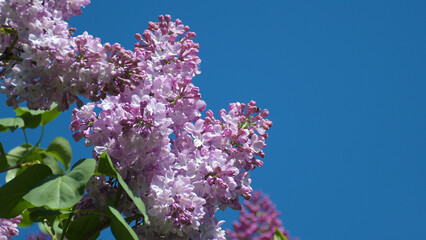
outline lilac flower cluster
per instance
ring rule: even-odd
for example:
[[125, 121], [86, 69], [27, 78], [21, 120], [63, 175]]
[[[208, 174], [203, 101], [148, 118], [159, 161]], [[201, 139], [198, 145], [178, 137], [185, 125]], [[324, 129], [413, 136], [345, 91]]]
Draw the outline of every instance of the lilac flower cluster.
[[1, 92], [7, 95], [7, 105], [17, 108], [18, 104], [26, 101], [29, 108], [34, 109], [48, 109], [53, 102], [57, 103], [60, 110], [68, 109], [70, 105], [76, 102], [80, 106], [84, 104], [77, 96], [82, 96], [96, 102], [109, 94], [116, 95], [128, 86], [139, 83], [143, 76], [139, 74], [138, 64], [143, 56], [133, 55], [132, 51], [127, 51], [118, 44], [101, 44], [101, 40], [90, 35], [86, 32], [76, 37], [72, 36], [75, 29], [70, 28], [66, 20], [73, 16], [81, 14], [81, 8], [89, 4], [91, 0], [2, 0], [0, 4], [0, 62], [0, 78]]
[[[216, 118], [212, 111], [207, 111], [204, 118], [201, 113], [207, 108], [198, 89], [192, 82], [193, 77], [200, 73], [198, 67], [201, 61], [198, 55], [199, 45], [192, 40], [196, 35], [178, 19], [172, 21], [170, 15], [160, 16], [158, 22], [149, 22], [147, 30], [135, 36], [137, 41], [133, 51], [126, 50], [118, 44], [101, 43], [100, 39], [85, 33], [75, 37], [66, 20], [81, 13], [81, 8], [89, 4], [90, 0], [0, 0], [0, 78], [1, 92], [7, 95], [7, 104], [15, 108], [25, 101], [30, 109], [48, 109], [52, 103], [57, 103], [59, 110], [66, 110], [75, 102], [79, 108], [74, 110], [70, 127], [76, 142], [84, 138], [86, 146], [94, 146], [94, 157], [106, 151], [111, 157], [120, 174], [130, 186], [145, 202], [150, 219], [150, 223], [137, 226], [136, 231], [142, 237], [150, 239], [164, 238], [201, 239], [225, 239], [225, 233], [220, 227], [223, 222], [216, 219], [214, 215], [218, 209], [242, 209], [239, 196], [250, 199], [252, 193], [250, 171], [263, 165], [265, 141], [268, 136], [266, 132], [273, 124], [267, 119], [268, 111], [259, 109], [253, 100], [247, 104], [231, 103], [228, 111], [222, 109]], [[78, 207], [82, 209], [103, 209], [107, 196], [114, 196], [117, 185], [104, 177], [94, 177], [89, 183], [87, 193]], [[138, 211], [127, 198], [122, 197], [119, 208], [127, 216], [134, 215]], [[78, 97], [89, 98], [92, 102], [85, 104]]]
[[[137, 43], [133, 52], [127, 52], [130, 60], [124, 72], [131, 73], [142, 80], [130, 87], [126, 87], [118, 96], [107, 96], [102, 102], [90, 103], [73, 111], [71, 127], [75, 141], [85, 138], [85, 146], [94, 146], [95, 157], [104, 152], [108, 153], [119, 172], [132, 188], [145, 202], [150, 219], [149, 223], [137, 227], [136, 232], [142, 237], [149, 239], [157, 239], [162, 237], [168, 239], [225, 239], [225, 233], [220, 226], [223, 222], [216, 219], [214, 215], [219, 208], [223, 210], [227, 208], [240, 209], [239, 195], [250, 200], [252, 191], [249, 171], [264, 164], [258, 157], [264, 157], [265, 140], [268, 136], [266, 131], [272, 126], [272, 122], [266, 119], [268, 111], [259, 109], [254, 101], [247, 104], [233, 103], [229, 105], [229, 111], [221, 110], [217, 119], [211, 111], [207, 111], [204, 119], [201, 113], [206, 107], [197, 87], [193, 85], [192, 78], [199, 73], [198, 65], [201, 61], [197, 55], [200, 46], [192, 40], [196, 35], [179, 20], [172, 21], [169, 15], [159, 16], [159, 22], [150, 22], [148, 28], [142, 35], [136, 34]], [[90, 182], [85, 200], [79, 207], [101, 208], [100, 201], [115, 190], [103, 179], [97, 178]], [[135, 207], [129, 207], [130, 202], [123, 198], [121, 207], [125, 215], [131, 216], [137, 211]], [[99, 193], [99, 188], [111, 190]]]
[[17, 217], [10, 219], [1, 219], [0, 217], [0, 240], [11, 240], [12, 238], [12, 236], [17, 236], [19, 233], [18, 228], [17, 230], [18, 224], [19, 222], [20, 224], [20, 216], [17, 216]]
[[284, 236], [288, 239], [298, 240], [295, 238], [290, 238], [289, 233], [283, 227], [281, 220], [278, 218], [280, 214], [276, 210], [272, 202], [270, 201], [268, 196], [264, 196], [261, 192], [254, 192], [252, 199], [244, 201], [244, 207], [239, 218], [239, 221], [233, 223], [234, 231], [226, 230], [227, 239], [240, 240], [250, 239], [255, 240], [267, 240], [274, 239], [274, 232], [277, 227]]

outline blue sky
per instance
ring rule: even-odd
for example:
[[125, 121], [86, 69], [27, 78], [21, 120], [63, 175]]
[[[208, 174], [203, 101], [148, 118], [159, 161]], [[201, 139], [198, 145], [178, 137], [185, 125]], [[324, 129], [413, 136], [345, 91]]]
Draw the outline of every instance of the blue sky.
[[[201, 74], [194, 79], [210, 109], [217, 113], [222, 108], [226, 108], [230, 102], [256, 100], [260, 108], [267, 108], [274, 125], [268, 135], [265, 165], [252, 173], [253, 189], [261, 189], [270, 196], [281, 213], [285, 228], [303, 240], [325, 239], [329, 240], [382, 239], [423, 239], [426, 234], [426, 64], [426, 1], [367, 0], [349, 1], [340, 0], [262, 1], [168, 1], [122, 1], [119, 6], [115, 0], [94, 1], [83, 12], [82, 16], [70, 19], [79, 34], [84, 30], [108, 43], [118, 42], [130, 49], [133, 45], [135, 32], [143, 33], [148, 21], [156, 21], [159, 14], [171, 14], [173, 19], [178, 17], [197, 34], [195, 41], [200, 42]], [[45, 144], [59, 134], [72, 141], [71, 134], [67, 129], [71, 112], [66, 112], [53, 124], [45, 139]], [[23, 142], [22, 133], [0, 135], [1, 141], [7, 150]], [[90, 156], [90, 150], [84, 148], [83, 143], [73, 143], [75, 160]], [[13, 113], [4, 106], [0, 106], [0, 117], [8, 117]], [[221, 214], [230, 225], [236, 213]], [[39, 132], [34, 131], [34, 140]]]

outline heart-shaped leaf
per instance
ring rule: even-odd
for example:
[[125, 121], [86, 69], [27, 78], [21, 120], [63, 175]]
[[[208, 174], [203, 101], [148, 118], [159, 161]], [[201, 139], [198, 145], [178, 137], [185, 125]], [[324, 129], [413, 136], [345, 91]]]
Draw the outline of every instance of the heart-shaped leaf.
[[56, 118], [60, 113], [57, 109], [57, 104], [55, 103], [54, 102], [51, 106], [51, 110], [45, 112], [41, 114], [41, 125], [44, 126], [48, 123]]
[[[6, 157], [8, 165], [12, 167], [12, 166], [16, 166], [23, 163], [29, 162], [33, 162], [37, 160], [41, 160], [41, 159], [40, 155], [36, 152], [32, 145], [28, 144], [23, 144], [21, 145], [16, 147], [9, 151], [8, 155]], [[6, 182], [8, 182], [18, 175], [22, 173], [26, 168], [27, 167], [23, 167], [21, 168], [13, 169], [8, 171], [6, 175]]]
[[20, 128], [23, 128], [24, 126], [24, 121], [23, 119], [19, 117], [14, 117], [16, 118], [6, 118], [0, 119], [0, 132], [5, 132], [10, 129], [13, 133], [16, 129]]
[[48, 123], [56, 118], [60, 113], [57, 109], [57, 104], [53, 103], [50, 108], [50, 110], [31, 110], [25, 107], [18, 107], [15, 111], [18, 116], [23, 119], [24, 123], [25, 128], [35, 128], [39, 126], [40, 124], [44, 126]]
[[87, 183], [95, 169], [96, 161], [93, 159], [82, 159], [76, 163], [71, 171], [65, 175], [52, 175], [48, 177], [26, 194], [23, 198], [35, 206], [46, 206], [52, 209], [60, 209], [67, 208], [79, 202], [83, 196], [85, 189]]
[[68, 140], [62, 137], [55, 137], [49, 145], [46, 151], [46, 153], [50, 154], [60, 161], [64, 166], [66, 171], [70, 170], [69, 169], [72, 157], [72, 150]]
[[[69, 226], [65, 234], [66, 238], [69, 240], [79, 240], [84, 236], [89, 233], [94, 229], [100, 224], [100, 219], [98, 215], [92, 214], [88, 214], [74, 219]], [[100, 233], [99, 231], [91, 237], [87, 239], [89, 240], [96, 240]]]
[[24, 171], [9, 182], [4, 185], [0, 188], [0, 218], [12, 218], [22, 213], [22, 211], [31, 206], [31, 204], [23, 199], [23, 196], [28, 193], [31, 189], [48, 176], [52, 174], [50, 168], [44, 165], [35, 165], [29, 167]]

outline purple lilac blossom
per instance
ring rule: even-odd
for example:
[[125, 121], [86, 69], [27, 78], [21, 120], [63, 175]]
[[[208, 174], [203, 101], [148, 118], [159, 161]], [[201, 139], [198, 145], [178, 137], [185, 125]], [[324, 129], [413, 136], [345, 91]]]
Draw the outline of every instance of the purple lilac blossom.
[[[252, 191], [249, 171], [262, 166], [263, 162], [259, 159], [264, 157], [265, 140], [268, 136], [266, 130], [272, 126], [272, 122], [266, 119], [268, 111], [259, 109], [254, 101], [247, 104], [233, 103], [229, 105], [229, 111], [221, 110], [217, 120], [211, 111], [206, 111], [206, 117], [202, 118], [201, 113], [206, 107], [198, 88], [192, 84], [192, 77], [200, 73], [198, 66], [201, 61], [197, 55], [200, 46], [191, 40], [196, 36], [179, 20], [171, 21], [171, 16], [159, 16], [160, 22], [150, 22], [142, 35], [136, 34], [137, 42], [133, 53], [127, 52], [131, 56], [136, 56], [139, 62], [135, 65], [129, 65], [128, 72], [134, 67], [143, 80], [133, 87], [127, 87], [117, 96], [107, 96], [102, 102], [90, 103], [73, 111], [71, 127], [75, 141], [85, 138], [85, 146], [94, 146], [94, 158], [105, 151], [109, 154], [119, 172], [135, 192], [144, 200], [150, 220], [149, 224], [139, 225], [135, 230], [142, 238], [153, 239], [163, 238], [172, 239], [225, 239], [225, 233], [220, 227], [223, 222], [215, 219], [215, 212], [219, 209], [224, 210], [228, 207], [241, 210], [239, 195], [250, 200]], [[93, 179], [88, 185], [87, 194], [78, 208], [102, 209], [101, 201], [114, 192], [115, 188], [104, 188], [100, 193], [99, 186], [109, 185], [103, 178]], [[131, 216], [137, 211], [130, 201], [124, 197], [119, 207], [126, 216]]]
[[297, 240], [297, 238], [290, 238], [288, 231], [285, 230], [280, 219], [279, 220], [280, 213], [276, 211], [274, 204], [270, 201], [269, 197], [264, 195], [260, 192], [255, 192], [250, 200], [244, 201], [244, 207], [241, 211], [241, 214], [238, 221], [233, 223], [234, 231], [227, 229], [226, 232], [227, 238], [234, 240], [244, 240], [248, 239], [255, 240], [267, 240], [274, 239], [274, 233], [276, 228], [278, 228], [288, 240]]
[[17, 216], [17, 217], [10, 219], [1, 219], [0, 217], [0, 240], [11, 240], [12, 238], [12, 236], [17, 236], [19, 233], [18, 228], [17, 230], [18, 224], [19, 222], [20, 224], [20, 216]]
[[[54, 101], [60, 110], [68, 109], [76, 101], [79, 109], [74, 110], [70, 128], [76, 141], [85, 138], [85, 146], [94, 146], [94, 157], [106, 151], [112, 158], [117, 169], [130, 186], [146, 203], [151, 222], [136, 227], [136, 231], [143, 237], [151, 238], [214, 239], [225, 239], [225, 233], [220, 227], [223, 222], [216, 219], [214, 213], [219, 209], [224, 210], [228, 207], [241, 210], [239, 195], [250, 200], [252, 191], [249, 171], [262, 166], [264, 154], [265, 140], [268, 136], [266, 132], [273, 124], [267, 119], [268, 111], [259, 109], [254, 101], [247, 104], [231, 103], [228, 111], [222, 109], [217, 120], [210, 110], [203, 119], [200, 114], [206, 107], [198, 88], [192, 84], [192, 77], [200, 73], [198, 66], [201, 61], [197, 55], [200, 45], [192, 41], [196, 35], [178, 19], [172, 22], [170, 15], [160, 16], [158, 22], [149, 22], [147, 31], [135, 35], [137, 42], [133, 51], [123, 49], [119, 44], [101, 44], [101, 40], [86, 33], [76, 37], [72, 36], [74, 29], [70, 28], [66, 20], [81, 13], [81, 7], [85, 7], [91, 1], [16, 0], [0, 1], [0, 23], [2, 30], [0, 37], [0, 78], [1, 90], [7, 97], [6, 103], [15, 108], [25, 100], [30, 109], [47, 109]], [[79, 205], [80, 209], [102, 209], [107, 197], [115, 194], [116, 188], [111, 182], [103, 177], [94, 177], [88, 185], [87, 193]], [[123, 197], [120, 208], [127, 217], [136, 213], [136, 209], [128, 198]], [[79, 96], [85, 97], [94, 102], [84, 105]], [[97, 115], [95, 108], [102, 109]]]
[[15, 108], [21, 103], [25, 101], [30, 109], [48, 109], [53, 102], [58, 103], [58, 110], [67, 110], [71, 104], [84, 105], [79, 96], [95, 101], [105, 98], [107, 94], [116, 95], [124, 90], [126, 85], [133, 89], [142, 79], [141, 68], [140, 63], [144, 56], [125, 50], [118, 44], [111, 45], [107, 43], [102, 45], [101, 40], [90, 35], [86, 32], [76, 37], [72, 36], [75, 29], [70, 28], [66, 20], [75, 15], [81, 14], [81, 8], [89, 4], [90, 0], [43, 0], [11, 0], [9, 1], [0, 1], [0, 25], [2, 29], [0, 36], [0, 82], [1, 92], [7, 95], [6, 104]]

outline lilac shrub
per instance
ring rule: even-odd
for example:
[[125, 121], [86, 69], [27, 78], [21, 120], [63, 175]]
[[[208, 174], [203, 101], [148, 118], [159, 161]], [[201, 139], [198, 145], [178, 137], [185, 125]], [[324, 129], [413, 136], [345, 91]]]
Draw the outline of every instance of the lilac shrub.
[[[135, 193], [144, 201], [150, 222], [134, 226], [135, 232], [145, 239], [225, 239], [225, 232], [221, 227], [222, 222], [216, 219], [215, 212], [229, 208], [241, 210], [240, 196], [247, 200], [252, 197], [250, 171], [263, 165], [265, 141], [268, 136], [266, 132], [273, 124], [266, 118], [269, 112], [258, 107], [254, 101], [247, 103], [231, 103], [228, 110], [223, 109], [215, 116], [211, 110], [206, 111], [206, 103], [202, 100], [199, 90], [192, 81], [200, 72], [199, 44], [193, 41], [196, 35], [178, 19], [172, 21], [171, 15], [159, 16], [159, 22], [149, 22], [147, 31], [135, 35], [137, 42], [132, 50], [126, 50], [118, 44], [102, 44], [101, 40], [85, 32], [78, 36], [73, 36], [74, 29], [69, 27], [67, 21], [70, 17], [81, 14], [81, 8], [89, 4], [90, 0], [8, 0], [0, 0], [0, 53], [0, 76], [1, 92], [7, 96], [6, 104], [15, 108], [25, 101], [29, 109], [49, 109], [52, 103], [58, 104], [58, 109], [64, 111], [76, 102], [78, 108], [73, 110], [70, 127], [77, 142], [84, 138], [86, 147], [93, 147], [94, 158], [105, 152], [111, 157], [115, 168]], [[119, 191], [115, 182], [104, 176], [94, 176], [87, 185], [86, 194], [77, 206], [78, 211], [91, 210], [106, 211], [107, 198], [112, 199]], [[131, 199], [123, 194], [116, 207], [127, 217], [136, 216], [138, 211]], [[85, 105], [80, 97], [91, 100]], [[77, 217], [85, 214], [78, 212]]]

